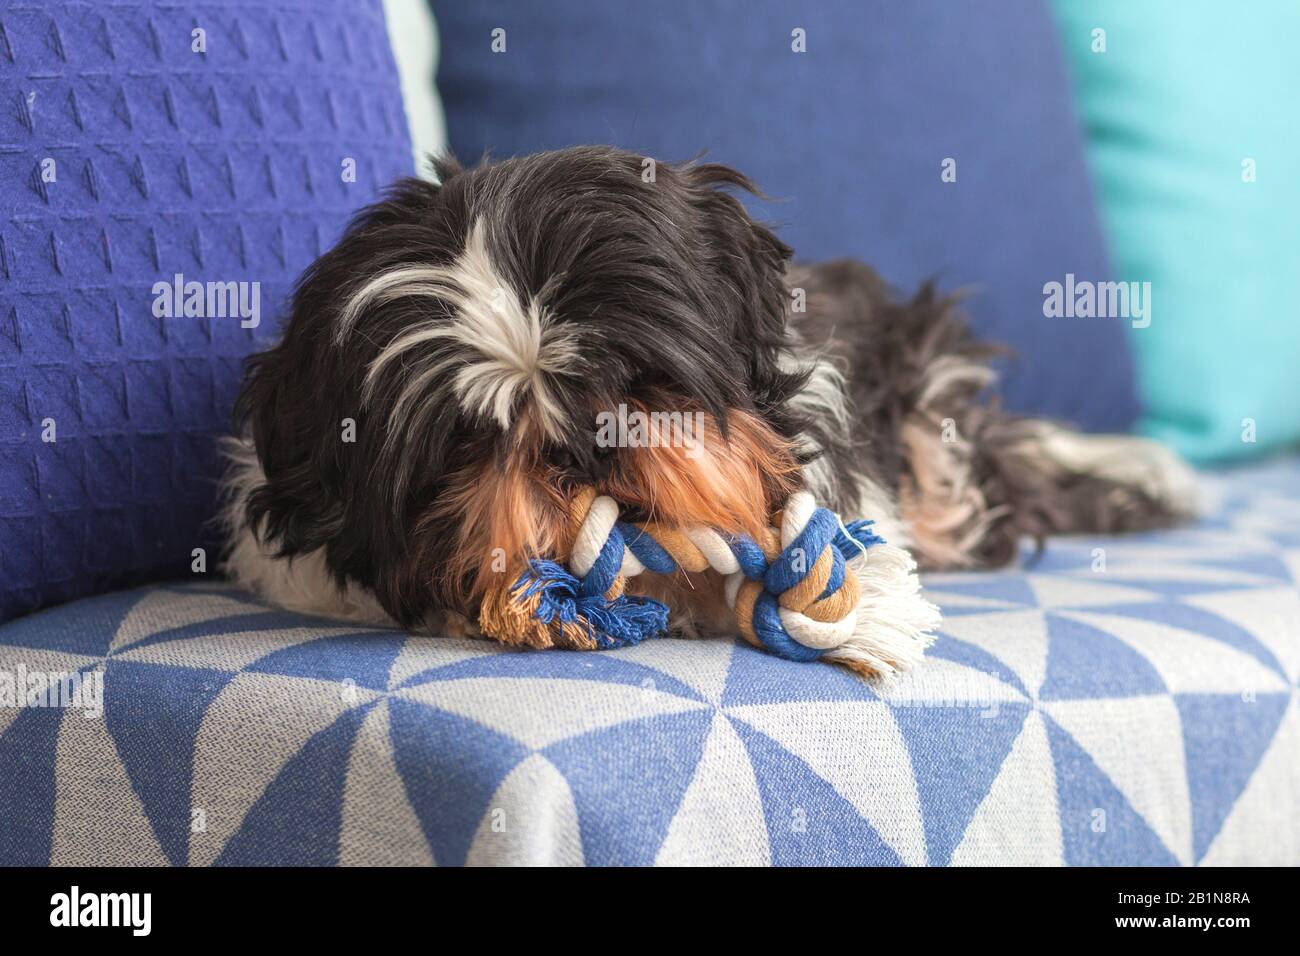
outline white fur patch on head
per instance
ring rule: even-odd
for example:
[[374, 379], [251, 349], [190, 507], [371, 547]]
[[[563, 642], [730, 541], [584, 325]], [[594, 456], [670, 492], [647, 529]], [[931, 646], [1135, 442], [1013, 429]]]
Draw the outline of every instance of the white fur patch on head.
[[519, 400], [530, 398], [540, 423], [549, 436], [559, 437], [564, 417], [552, 377], [574, 373], [580, 359], [573, 330], [557, 324], [535, 296], [525, 304], [497, 271], [489, 256], [484, 223], [478, 219], [471, 229], [464, 251], [448, 266], [409, 266], [382, 273], [359, 288], [343, 308], [336, 331], [336, 343], [344, 344], [365, 307], [409, 297], [432, 297], [450, 305], [453, 312], [417, 325], [391, 340], [368, 366], [363, 397], [369, 402], [385, 371], [398, 361], [411, 371], [388, 419], [390, 438], [394, 438], [412, 403], [438, 381], [449, 376], [459, 405], [467, 413], [494, 420], [502, 429], [508, 429]]

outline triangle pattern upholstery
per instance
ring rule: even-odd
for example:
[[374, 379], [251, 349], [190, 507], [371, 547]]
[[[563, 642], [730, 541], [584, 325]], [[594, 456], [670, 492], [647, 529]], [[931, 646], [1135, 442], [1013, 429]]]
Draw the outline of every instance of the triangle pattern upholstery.
[[[1192, 528], [1120, 539], [1067, 539], [1025, 568], [932, 578], [931, 592], [954, 607], [926, 664], [890, 684], [866, 682], [830, 666], [790, 663], [729, 640], [658, 639], [611, 653], [516, 652], [485, 642], [342, 625], [262, 607], [245, 594], [207, 582], [149, 587], [75, 602], [0, 626], [0, 863], [233, 864], [567, 864], [1179, 865], [1300, 862], [1300, 701], [1300, 460], [1211, 477], [1232, 507]], [[100, 675], [103, 692], [60, 707], [27, 692], [33, 675]]]

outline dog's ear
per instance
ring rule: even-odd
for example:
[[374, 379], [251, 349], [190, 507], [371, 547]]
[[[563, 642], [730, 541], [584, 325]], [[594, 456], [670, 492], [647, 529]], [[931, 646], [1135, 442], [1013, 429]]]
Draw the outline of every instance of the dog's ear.
[[463, 172], [463, 167], [457, 159], [450, 153], [440, 155], [432, 154], [427, 155], [426, 161], [433, 172], [437, 184], [442, 185]]
[[246, 521], [268, 545], [285, 555], [302, 553], [324, 545], [342, 520], [340, 444], [344, 422], [331, 429], [331, 420], [336, 418], [335, 398], [325, 398], [313, 384], [331, 380], [312, 371], [301, 349], [283, 343], [247, 359], [244, 383], [235, 405], [236, 434], [246, 434], [254, 445], [264, 480], [248, 496]]
[[789, 371], [780, 358], [789, 343], [788, 328], [790, 299], [784, 276], [793, 251], [771, 229], [752, 218], [744, 205], [728, 188], [767, 199], [746, 175], [725, 165], [692, 163], [678, 169], [686, 184], [692, 205], [699, 214], [698, 225], [704, 235], [718, 286], [728, 291], [733, 307], [733, 335], [735, 347], [748, 361], [751, 393], [757, 406], [781, 432], [788, 434], [795, 425], [781, 421], [779, 411], [802, 385], [807, 374]]
[[277, 345], [247, 359], [243, 386], [235, 404], [235, 433], [251, 437], [266, 480], [249, 496], [247, 521], [283, 553], [293, 554], [311, 550], [333, 540], [344, 521], [350, 483], [361, 480], [348, 461], [367, 457], [357, 451], [366, 441], [360, 397], [361, 382], [368, 346], [362, 339], [345, 340], [339, 337], [341, 303], [346, 303], [356, 283], [377, 272], [403, 263], [423, 234], [422, 223], [436, 203], [441, 186], [413, 178], [394, 183], [383, 200], [358, 212], [337, 244], [305, 269], [294, 289], [290, 315]]
[[690, 201], [699, 214], [699, 226], [705, 235], [713, 260], [711, 264], [726, 287], [736, 295], [739, 310], [737, 331], [742, 342], [756, 335], [765, 343], [783, 340], [786, 321], [786, 293], [783, 275], [793, 251], [767, 227], [753, 219], [741, 201], [725, 189], [729, 187], [763, 198], [756, 185], [745, 175], [724, 164], [689, 164], [680, 170], [689, 188]]

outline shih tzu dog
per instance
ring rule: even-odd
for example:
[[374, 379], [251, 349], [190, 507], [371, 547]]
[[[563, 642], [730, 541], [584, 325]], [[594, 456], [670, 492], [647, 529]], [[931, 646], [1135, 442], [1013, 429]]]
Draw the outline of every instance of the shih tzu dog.
[[[984, 396], [995, 377], [987, 361], [997, 351], [973, 340], [951, 300], [926, 287], [909, 299], [897, 299], [869, 266], [853, 261], [792, 265], [790, 250], [727, 190], [756, 191], [746, 176], [717, 164], [660, 165], [647, 178], [643, 157], [608, 147], [580, 147], [461, 169], [449, 160], [437, 164], [438, 184], [408, 179], [355, 219], [339, 243], [302, 275], [280, 343], [251, 358], [238, 406], [226, 511], [229, 575], [264, 598], [292, 610], [445, 633], [471, 631], [484, 592], [533, 556], [556, 554], [566, 532], [572, 489], [591, 485], [615, 499], [629, 517], [754, 535], [799, 487], [844, 516], [873, 518], [880, 536], [915, 555], [896, 570], [912, 582], [903, 621], [916, 632], [934, 629], [936, 613], [915, 588], [915, 568], [989, 568], [1014, 561], [1023, 539], [1072, 532], [1119, 532], [1169, 525], [1190, 514], [1192, 481], [1186, 468], [1164, 447], [1136, 438], [1084, 436], [1054, 423], [1007, 414]], [[619, 408], [683, 413], [705, 423], [697, 447], [612, 447], [595, 439], [598, 415]], [[676, 629], [733, 632], [715, 580], [669, 580], [652, 584], [674, 609]]]

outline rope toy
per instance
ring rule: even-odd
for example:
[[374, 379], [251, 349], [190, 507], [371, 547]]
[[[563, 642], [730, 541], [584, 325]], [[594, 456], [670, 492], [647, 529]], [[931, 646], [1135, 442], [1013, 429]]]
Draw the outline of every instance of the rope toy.
[[481, 606], [479, 624], [482, 633], [507, 643], [603, 650], [629, 646], [667, 630], [670, 608], [651, 597], [626, 594], [627, 579], [648, 572], [661, 575], [712, 570], [723, 576], [725, 597], [740, 634], [754, 646], [791, 661], [836, 660], [864, 673], [888, 673], [917, 663], [939, 618], [935, 608], [920, 598], [914, 563], [908, 554], [875, 534], [869, 519], [845, 523], [803, 491], [792, 495], [773, 526], [757, 540], [744, 536], [728, 536], [706, 528], [679, 528], [621, 521], [615, 500], [584, 488], [572, 502], [573, 541], [566, 565], [547, 559], [533, 559], [511, 584], [488, 594]]

